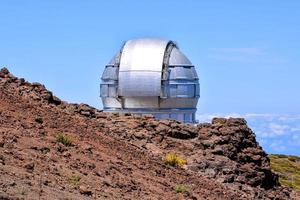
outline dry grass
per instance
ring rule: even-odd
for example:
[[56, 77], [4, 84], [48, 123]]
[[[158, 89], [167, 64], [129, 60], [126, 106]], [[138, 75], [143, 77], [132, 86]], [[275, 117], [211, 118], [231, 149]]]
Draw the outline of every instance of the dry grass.
[[165, 160], [164, 158], [166, 164], [173, 166], [177, 166], [182, 167], [187, 163], [187, 161], [179, 155], [172, 153], [168, 153], [165, 158]]
[[68, 136], [62, 133], [59, 133], [56, 138], [57, 140], [57, 142], [59, 142], [68, 147], [73, 145], [72, 139]]
[[269, 155], [270, 160], [271, 162], [271, 166], [272, 170], [279, 174], [281, 184], [287, 186], [300, 190], [300, 157], [295, 156], [279, 155]]
[[184, 185], [176, 185], [175, 188], [175, 192], [178, 193], [183, 193], [188, 192], [188, 188]]
[[71, 176], [69, 179], [69, 183], [74, 186], [76, 187], [79, 186], [81, 179], [81, 177], [77, 175], [73, 175], [75, 176]]

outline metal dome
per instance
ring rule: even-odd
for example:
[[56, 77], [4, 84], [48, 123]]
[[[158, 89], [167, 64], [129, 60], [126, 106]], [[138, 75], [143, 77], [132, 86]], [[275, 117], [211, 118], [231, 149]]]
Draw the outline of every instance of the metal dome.
[[196, 108], [200, 94], [198, 77], [194, 67], [187, 57], [180, 51], [174, 42], [168, 40], [154, 39], [136, 39], [127, 41], [120, 50], [113, 58], [106, 67], [101, 78], [101, 97], [105, 112], [121, 112], [137, 114], [138, 115], [151, 114], [160, 119], [170, 118], [189, 123], [196, 123], [195, 116]]

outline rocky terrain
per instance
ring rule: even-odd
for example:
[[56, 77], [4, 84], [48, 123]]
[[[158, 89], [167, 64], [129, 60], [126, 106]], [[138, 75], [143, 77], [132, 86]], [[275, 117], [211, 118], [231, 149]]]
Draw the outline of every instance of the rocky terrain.
[[[221, 199], [300, 199], [300, 195], [296, 191], [286, 187], [280, 186], [277, 175], [271, 171], [269, 158], [256, 141], [255, 136], [244, 119], [231, 119], [216, 118], [210, 123], [200, 124], [196, 126], [181, 123], [171, 120], [156, 120], [150, 116], [138, 117], [127, 114], [108, 114], [84, 104], [69, 104], [56, 97], [40, 83], [28, 83], [23, 79], [15, 77], [4, 67], [0, 72], [0, 199]], [[184, 161], [184, 165], [172, 165], [166, 161], [169, 152], [179, 156]]]

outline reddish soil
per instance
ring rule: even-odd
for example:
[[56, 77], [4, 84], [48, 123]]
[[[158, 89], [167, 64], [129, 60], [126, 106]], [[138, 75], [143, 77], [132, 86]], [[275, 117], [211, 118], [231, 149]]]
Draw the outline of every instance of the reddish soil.
[[[278, 182], [278, 176], [271, 171], [267, 155], [255, 140], [255, 135], [248, 127], [244, 119], [226, 119], [216, 118], [210, 123], [195, 126], [181, 123], [171, 120], [157, 120], [151, 117], [137, 117], [130, 115], [108, 114], [84, 104], [69, 104], [60, 100], [39, 83], [30, 83], [15, 77], [4, 67], [0, 72], [0, 199], [223, 199], [300, 199], [292, 189], [280, 186]], [[176, 153], [187, 160], [187, 164], [182, 167], [167, 165], [164, 159], [168, 152]], [[61, 132], [71, 138], [72, 146], [66, 146], [56, 139]], [[175, 187], [182, 184], [186, 189], [178, 194]]]

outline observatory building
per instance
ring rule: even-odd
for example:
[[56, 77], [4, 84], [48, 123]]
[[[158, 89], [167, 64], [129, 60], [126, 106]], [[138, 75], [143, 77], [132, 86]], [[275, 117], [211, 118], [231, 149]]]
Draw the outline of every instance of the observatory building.
[[130, 113], [140, 115], [151, 114], [158, 119], [173, 119], [188, 123], [196, 123], [195, 114], [197, 105], [200, 95], [199, 80], [194, 66], [189, 60], [179, 49], [173, 41], [157, 39], [135, 39], [125, 42], [120, 50], [106, 66], [101, 79], [102, 80], [100, 88], [104, 112]]

